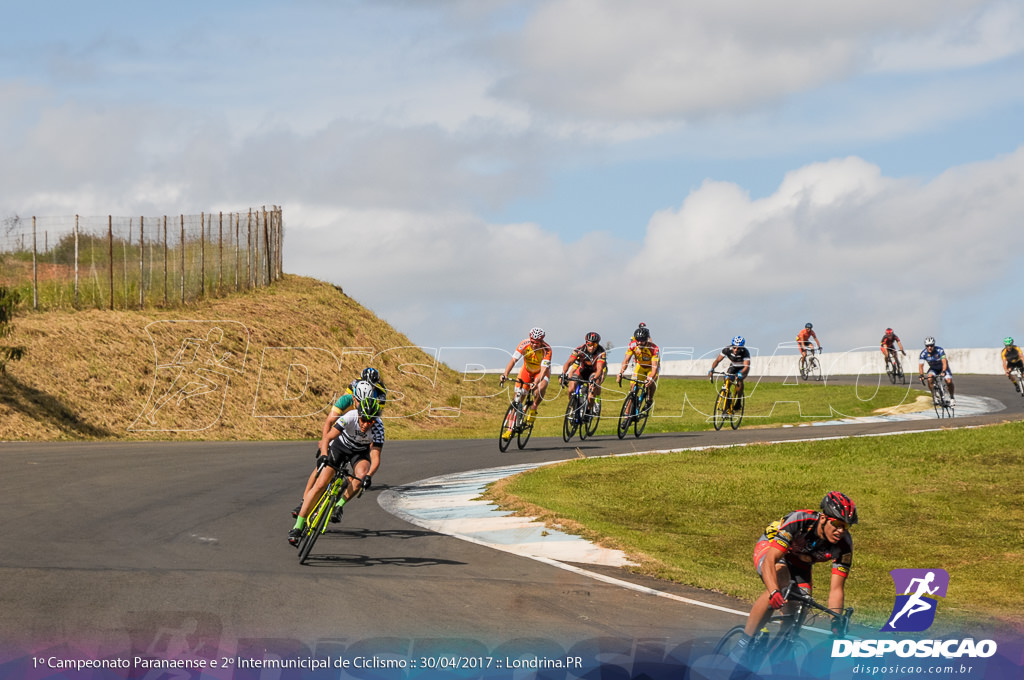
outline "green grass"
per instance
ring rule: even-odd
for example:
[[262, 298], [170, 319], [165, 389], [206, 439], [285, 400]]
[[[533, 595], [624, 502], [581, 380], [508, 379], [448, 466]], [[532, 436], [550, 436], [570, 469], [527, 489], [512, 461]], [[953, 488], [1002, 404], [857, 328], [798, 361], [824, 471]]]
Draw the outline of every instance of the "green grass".
[[[858, 503], [860, 522], [852, 531], [856, 553], [846, 596], [860, 623], [881, 627], [893, 604], [893, 585], [888, 571], [897, 568], [945, 568], [951, 575], [949, 594], [941, 603], [942, 616], [931, 631], [962, 626], [1024, 629], [1024, 505], [1021, 498], [1024, 487], [1024, 422], [976, 429], [807, 443], [792, 443], [573, 461], [529, 472], [499, 483], [488, 493], [507, 507], [518, 507], [571, 527], [640, 558], [640, 572], [753, 600], [762, 587], [750, 563], [754, 542], [767, 524], [794, 509], [816, 508], [822, 496], [833, 488], [847, 493]], [[818, 592], [828, 583], [828, 567], [822, 564], [815, 568]]]

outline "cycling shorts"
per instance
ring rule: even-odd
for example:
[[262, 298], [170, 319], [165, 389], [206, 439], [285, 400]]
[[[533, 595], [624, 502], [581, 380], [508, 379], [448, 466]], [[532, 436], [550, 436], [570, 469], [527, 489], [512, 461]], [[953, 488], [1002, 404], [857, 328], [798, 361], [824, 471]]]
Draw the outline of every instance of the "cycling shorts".
[[1007, 367], [1009, 370], [1018, 369], [1024, 371], [1024, 360], [1017, 361], [1007, 361]]
[[944, 376], [947, 380], [951, 380], [953, 376], [952, 372], [948, 368], [944, 373], [941, 368], [937, 369], [931, 368], [929, 368], [925, 375]]
[[[789, 553], [784, 553], [779, 561], [787, 566], [791, 577], [800, 587], [810, 591], [812, 582], [812, 563], [803, 561], [796, 558], [792, 558]], [[770, 541], [759, 541], [756, 545], [753, 554], [753, 561], [756, 572], [763, 579], [762, 569], [768, 548], [774, 544]]]
[[529, 383], [540, 382], [537, 380], [541, 371], [539, 370], [536, 372], [531, 372], [524, 366], [518, 375], [518, 379], [524, 383]]
[[742, 375], [744, 368], [743, 366], [735, 366], [731, 365], [725, 370], [726, 374], [733, 376], [738, 380], [743, 380]]
[[348, 460], [354, 468], [359, 459], [370, 461], [370, 449], [353, 449], [345, 446], [335, 439], [329, 442], [327, 459], [324, 463], [336, 471], [334, 472], [339, 472], [344, 463]]

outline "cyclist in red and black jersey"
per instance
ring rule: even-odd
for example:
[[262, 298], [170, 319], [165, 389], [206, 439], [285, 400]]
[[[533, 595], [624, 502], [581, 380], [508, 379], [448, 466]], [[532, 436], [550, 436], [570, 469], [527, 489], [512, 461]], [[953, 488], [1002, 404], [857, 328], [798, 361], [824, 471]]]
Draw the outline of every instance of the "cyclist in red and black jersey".
[[895, 353], [895, 346], [898, 345], [900, 353], [906, 357], [906, 353], [899, 337], [894, 332], [892, 328], [887, 328], [881, 339], [880, 348], [884, 358], [891, 352]]
[[852, 564], [853, 549], [849, 526], [858, 522], [856, 504], [843, 493], [833, 491], [827, 494], [821, 502], [821, 511], [797, 510], [770, 524], [756, 544], [753, 555], [754, 566], [766, 589], [756, 601], [748, 617], [743, 636], [735, 651], [735, 660], [740, 660], [752, 636], [767, 622], [772, 609], [781, 609], [786, 603], [781, 593], [792, 580], [809, 592], [811, 588], [811, 568], [814, 563], [832, 562], [828, 607], [837, 613], [843, 610], [845, 582]]
[[588, 406], [595, 406], [594, 412], [600, 413], [600, 401], [601, 385], [607, 373], [606, 350], [600, 343], [601, 337], [597, 332], [589, 332], [585, 337], [585, 343], [574, 349], [563, 366], [560, 380], [563, 387], [567, 387], [570, 378], [576, 377], [583, 380], [591, 380], [588, 395]]

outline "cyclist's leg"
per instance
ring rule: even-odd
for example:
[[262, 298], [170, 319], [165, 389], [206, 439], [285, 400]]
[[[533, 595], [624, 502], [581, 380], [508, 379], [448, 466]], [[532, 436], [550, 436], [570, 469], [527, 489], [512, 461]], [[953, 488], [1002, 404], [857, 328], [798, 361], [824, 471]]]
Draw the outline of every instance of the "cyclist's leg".
[[371, 464], [368, 455], [361, 454], [351, 459], [352, 465], [352, 476], [343, 493], [343, 498], [346, 502], [359, 493], [362, 487], [362, 479], [368, 474]]
[[544, 399], [549, 382], [548, 376], [540, 380], [535, 387], [535, 398], [532, 407], [533, 412], [536, 413], [540, 403]]
[[[788, 564], [783, 560], [770, 565], [764, 564], [765, 552], [770, 544], [767, 540], [757, 543], [754, 554], [754, 561], [757, 572], [763, 583], [762, 569], [774, 568], [779, 590], [784, 590], [790, 581], [790, 572]], [[766, 587], [755, 602], [748, 617], [744, 630], [746, 635], [752, 636], [762, 627], [766, 624], [772, 613], [772, 609], [769, 602], [770, 594]]]
[[951, 371], [947, 370], [944, 375], [945, 380], [949, 391], [950, 400], [955, 398], [955, 390], [953, 382], [953, 376]]

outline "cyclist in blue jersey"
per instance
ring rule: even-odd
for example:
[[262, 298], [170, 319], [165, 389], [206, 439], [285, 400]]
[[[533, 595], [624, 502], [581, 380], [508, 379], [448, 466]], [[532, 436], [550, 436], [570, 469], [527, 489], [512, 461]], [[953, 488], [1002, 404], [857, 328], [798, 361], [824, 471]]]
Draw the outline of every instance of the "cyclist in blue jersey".
[[954, 386], [948, 360], [942, 347], [937, 345], [934, 337], [928, 336], [925, 340], [925, 347], [919, 355], [919, 374], [922, 381], [927, 383], [930, 390], [933, 386], [935, 377], [940, 376], [944, 378], [948, 387], [950, 398], [950, 406], [955, 406], [954, 391]]

